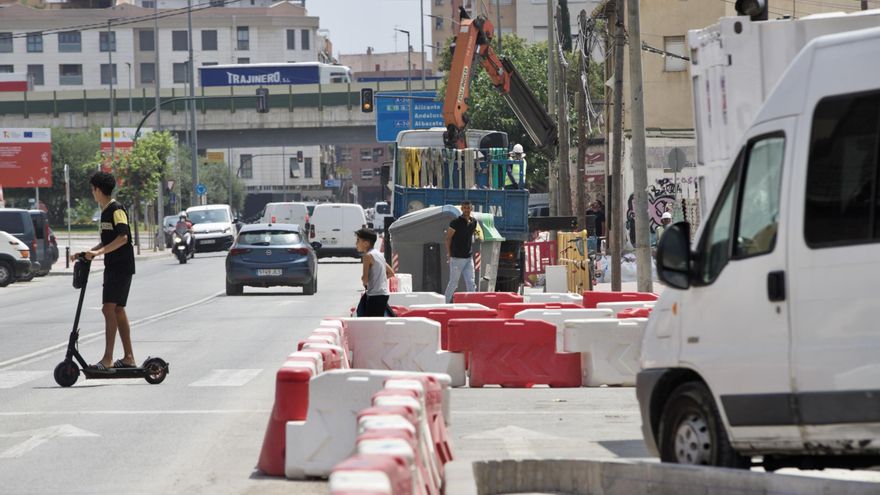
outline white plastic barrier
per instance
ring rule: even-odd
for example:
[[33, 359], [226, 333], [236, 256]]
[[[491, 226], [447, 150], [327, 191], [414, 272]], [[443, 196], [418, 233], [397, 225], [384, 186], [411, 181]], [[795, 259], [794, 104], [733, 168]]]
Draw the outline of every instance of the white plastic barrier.
[[634, 386], [636, 374], [640, 368], [639, 359], [641, 344], [647, 319], [643, 318], [622, 319], [608, 319], [569, 320], [565, 322], [564, 339], [563, 347], [566, 352], [582, 352], [583, 386], [615, 385]]
[[414, 304], [434, 304], [445, 303], [445, 296], [432, 292], [410, 292], [406, 293], [400, 292], [390, 294], [388, 304], [391, 306], [403, 306], [408, 307]]
[[438, 304], [415, 304], [407, 307], [410, 309], [477, 309], [486, 310], [491, 309], [484, 305], [477, 303], [440, 303]]
[[[285, 475], [292, 479], [303, 479], [308, 476], [328, 477], [334, 466], [354, 453], [357, 434], [357, 415], [363, 409], [370, 407], [373, 394], [382, 389], [384, 381], [390, 377], [409, 377], [412, 372], [345, 369], [327, 371], [313, 378], [309, 386], [309, 403], [306, 421], [289, 421], [286, 426], [285, 451]], [[444, 383], [444, 402], [447, 397], [448, 376], [434, 375]]]
[[390, 480], [386, 474], [379, 471], [341, 471], [335, 472], [330, 476], [329, 483], [329, 490], [331, 494], [336, 493], [367, 493], [377, 495], [393, 495], [393, 491]]
[[352, 356], [352, 367], [358, 369], [391, 370], [449, 374], [453, 387], [465, 386], [465, 354], [440, 350], [440, 323], [426, 318], [357, 318], [343, 319], [346, 325]]
[[524, 296], [526, 302], [535, 303], [554, 302], [567, 303], [575, 303], [581, 305], [583, 301], [583, 296], [578, 294], [565, 292], [563, 293], [553, 293], [548, 292], [544, 293], [539, 293], [527, 294]]
[[396, 276], [398, 280], [398, 293], [412, 293], [412, 274], [396, 273]]
[[628, 301], [626, 302], [602, 302], [597, 304], [597, 308], [604, 309], [610, 309], [616, 314], [626, 309], [637, 308], [643, 308], [647, 307], [652, 308], [655, 301]]
[[515, 315], [515, 319], [534, 320], [545, 321], [554, 324], [557, 330], [556, 348], [557, 352], [563, 352], [563, 338], [564, 324], [566, 320], [583, 319], [614, 318], [614, 312], [608, 309], [528, 309], [520, 312]]

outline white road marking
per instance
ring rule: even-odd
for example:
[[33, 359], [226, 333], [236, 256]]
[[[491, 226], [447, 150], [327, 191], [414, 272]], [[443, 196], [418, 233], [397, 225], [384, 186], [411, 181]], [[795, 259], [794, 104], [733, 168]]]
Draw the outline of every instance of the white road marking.
[[[19, 357], [0, 362], [0, 369], [37, 360], [45, 355], [64, 348], [68, 345], [68, 340], [63, 342]], [[177, 307], [164, 312], [149, 316], [136, 321], [130, 322], [130, 326], [134, 327], [163, 318], [209, 301], [221, 295], [225, 294], [225, 292], [220, 292], [182, 306]], [[79, 343], [82, 344], [88, 341], [104, 336], [105, 331], [102, 330], [79, 336]]]
[[0, 371], [0, 389], [8, 389], [39, 378], [48, 374], [48, 371]]
[[13, 438], [28, 437], [24, 441], [8, 449], [0, 454], [0, 459], [18, 458], [30, 451], [54, 438], [75, 437], [98, 437], [99, 435], [73, 426], [69, 424], [62, 424], [48, 427], [36, 430], [31, 430], [5, 434], [0, 434], [0, 437]]
[[242, 386], [246, 384], [258, 375], [263, 369], [216, 369], [211, 371], [208, 375], [190, 384], [189, 387], [233, 387]]
[[279, 305], [282, 306], [287, 306], [293, 304], [301, 304], [305, 302], [306, 301], [298, 301], [290, 300], [288, 301], [283, 301], [279, 302]]

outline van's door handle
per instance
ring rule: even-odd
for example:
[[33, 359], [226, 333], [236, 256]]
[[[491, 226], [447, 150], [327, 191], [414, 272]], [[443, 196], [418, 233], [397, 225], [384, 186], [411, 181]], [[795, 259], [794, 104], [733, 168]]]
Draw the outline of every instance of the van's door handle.
[[332, 229], [332, 231], [337, 232], [341, 231], [341, 229]]
[[768, 299], [772, 302], [780, 302], [786, 300], [785, 275], [785, 271], [775, 271], [768, 274], [767, 281]]

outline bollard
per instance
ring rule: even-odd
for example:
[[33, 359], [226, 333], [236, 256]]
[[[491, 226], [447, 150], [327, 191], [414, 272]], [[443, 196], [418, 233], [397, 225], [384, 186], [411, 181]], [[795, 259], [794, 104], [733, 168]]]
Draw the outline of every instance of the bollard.
[[64, 249], [66, 250], [65, 263], [65, 268], [69, 268], [70, 266], [70, 246], [68, 246]]

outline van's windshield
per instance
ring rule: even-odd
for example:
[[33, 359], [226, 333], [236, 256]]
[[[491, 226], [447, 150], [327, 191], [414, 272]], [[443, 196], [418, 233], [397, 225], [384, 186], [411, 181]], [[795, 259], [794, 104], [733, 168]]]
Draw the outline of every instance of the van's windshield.
[[230, 218], [226, 209], [218, 208], [219, 209], [199, 210], [188, 212], [188, 218], [193, 224], [208, 223], [219, 223], [230, 222]]

